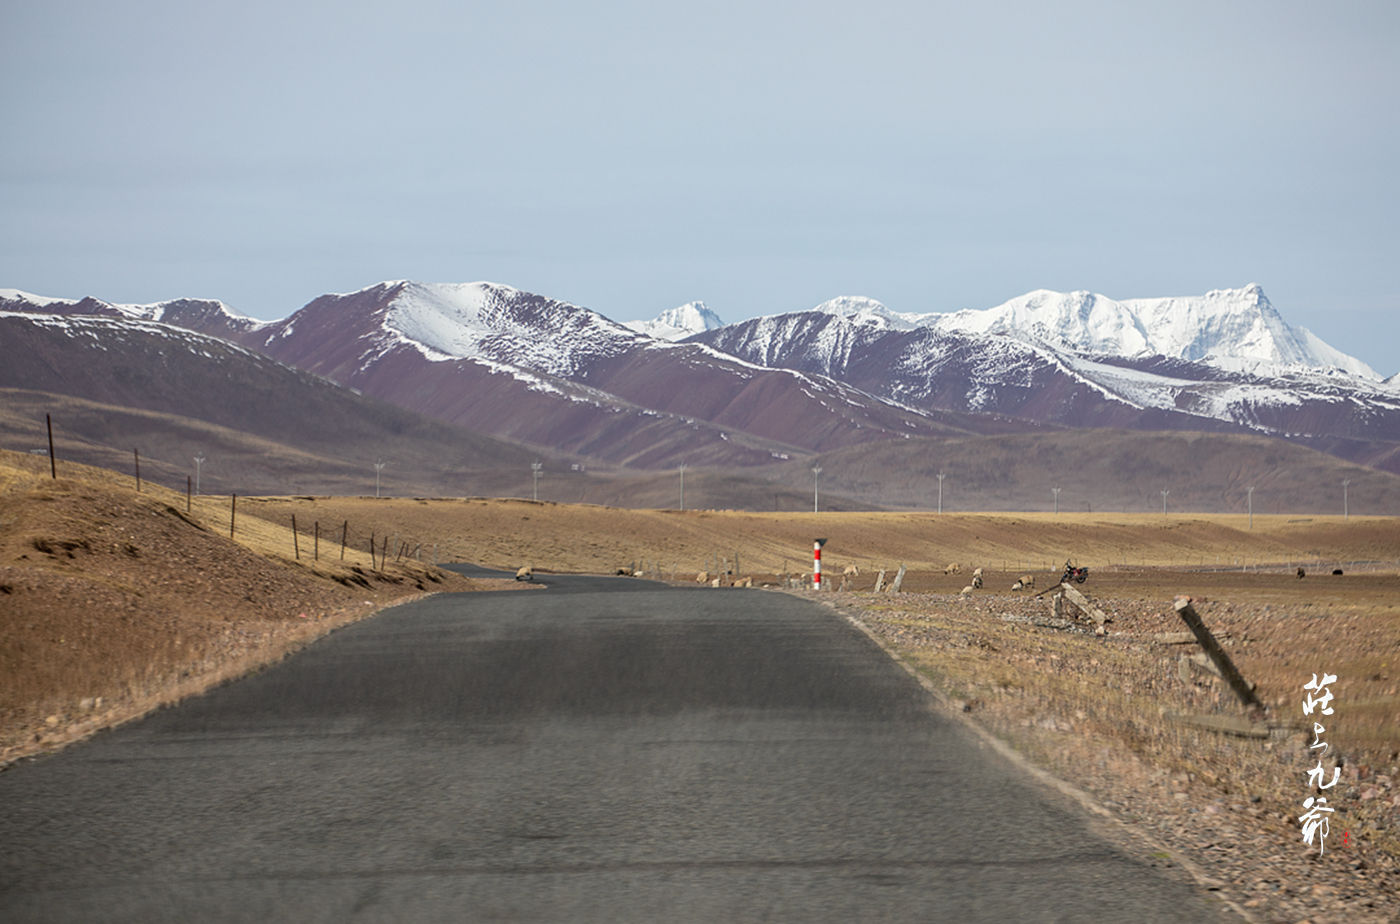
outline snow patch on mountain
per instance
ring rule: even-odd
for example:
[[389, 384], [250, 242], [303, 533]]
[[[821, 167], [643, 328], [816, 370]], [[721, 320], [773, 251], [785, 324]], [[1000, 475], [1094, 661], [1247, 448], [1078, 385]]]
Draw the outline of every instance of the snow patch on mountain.
[[1309, 331], [1287, 325], [1256, 283], [1240, 289], [1213, 290], [1204, 295], [1118, 301], [1086, 291], [1064, 293], [1039, 289], [989, 309], [920, 316], [916, 322], [931, 329], [980, 335], [1001, 334], [1080, 353], [1135, 357], [1158, 355], [1205, 363], [1233, 372], [1272, 374], [1296, 368], [1335, 369], [1373, 381], [1381, 378], [1369, 365], [1334, 348]]
[[663, 312], [652, 320], [636, 320], [623, 322], [623, 326], [642, 334], [666, 341], [677, 341], [693, 335], [725, 326], [719, 316], [705, 305], [703, 301], [695, 301]]
[[858, 325], [883, 330], [911, 330], [915, 326], [906, 315], [897, 314], [875, 299], [861, 296], [841, 296], [822, 303], [810, 310], [816, 313], [825, 314], [844, 319]]

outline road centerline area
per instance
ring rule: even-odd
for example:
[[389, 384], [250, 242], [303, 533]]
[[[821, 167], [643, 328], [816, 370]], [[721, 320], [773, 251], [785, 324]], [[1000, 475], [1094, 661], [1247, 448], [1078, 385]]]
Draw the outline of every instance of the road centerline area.
[[291, 659], [141, 721], [0, 775], [0, 917], [9, 920], [804, 920], [1068, 920], [1203, 921], [1221, 916], [1222, 908], [1181, 877], [1132, 857], [1098, 835], [1079, 807], [998, 758], [957, 722], [931, 709], [928, 694], [873, 643], [829, 609], [782, 594], [664, 588], [636, 581], [551, 576], [545, 591], [443, 595], [400, 606], [329, 636]]

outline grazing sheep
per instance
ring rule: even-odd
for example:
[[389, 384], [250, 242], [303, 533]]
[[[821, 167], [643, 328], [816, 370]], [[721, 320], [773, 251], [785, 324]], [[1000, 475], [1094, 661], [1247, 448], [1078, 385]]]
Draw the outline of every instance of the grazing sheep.
[[1306, 573], [1304, 568], [1300, 565], [1297, 569], [1296, 574], [1297, 579], [1303, 579]]
[[944, 568], [944, 575], [960, 573], [961, 569], [959, 563], [950, 563]]
[[1033, 575], [1022, 575], [1019, 581], [1024, 589], [1034, 589], [1035, 585], [1035, 579]]
[[983, 577], [983, 567], [977, 567], [973, 572], [973, 578], [979, 578]]
[[960, 596], [969, 596], [973, 593], [974, 589], [973, 585], [965, 585], [960, 592]]
[[734, 582], [733, 587], [753, 587], [753, 579], [750, 577], [745, 577]]
[[515, 580], [520, 581], [533, 581], [533, 572], [532, 567], [527, 565], [520, 568], [516, 573]]
[[1011, 591], [1019, 591], [1025, 588], [1022, 581], [1018, 580], [1011, 587]]
[[710, 574], [706, 571], [700, 571], [696, 577], [696, 582], [701, 584], [708, 583], [711, 579]]
[[971, 586], [975, 589], [980, 589], [983, 585], [983, 576], [979, 573], [974, 573]]
[[844, 577], [856, 577], [860, 575], [860, 570], [857, 565], [852, 564], [847, 566], [842, 572]]

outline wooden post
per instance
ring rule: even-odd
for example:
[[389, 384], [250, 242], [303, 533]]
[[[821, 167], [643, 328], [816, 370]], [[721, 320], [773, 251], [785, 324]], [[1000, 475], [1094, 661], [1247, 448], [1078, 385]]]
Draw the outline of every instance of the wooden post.
[[291, 518], [295, 557], [299, 562], [299, 546], [297, 526], [295, 514], [291, 514]]
[[876, 583], [874, 589], [875, 594], [883, 591], [886, 575], [886, 569], [881, 569], [878, 574]]
[[136, 489], [139, 494], [141, 491], [141, 479], [139, 463], [139, 451], [134, 448], [133, 451], [135, 462], [135, 467]]
[[891, 593], [901, 593], [902, 583], [906, 573], [906, 566], [902, 563], [898, 571], [890, 590]]
[[49, 453], [51, 464], [51, 475], [52, 479], [56, 480], [56, 459], [55, 454], [51, 419], [51, 415], [46, 414], [46, 422], [48, 434], [48, 441]]
[[346, 542], [348, 531], [348, 520], [343, 522], [342, 537], [340, 553], [340, 558], [343, 562], [345, 553]]
[[191, 514], [192, 494], [192, 478], [187, 475], [187, 514]]
[[375, 564], [376, 542], [374, 534], [372, 530], [369, 542], [369, 549], [371, 557], [371, 569], [375, 570]]
[[1084, 613], [1093, 619], [1100, 627], [1109, 620], [1108, 616], [1100, 609], [1091, 603], [1081, 592], [1067, 584], [1060, 584], [1059, 589], [1061, 594]]
[[1262, 711], [1264, 706], [1210, 632], [1192, 606], [1190, 598], [1182, 597], [1176, 600], [1174, 605], [1177, 612], [1194, 634], [1200, 644], [1243, 705]]
[[380, 553], [380, 563], [381, 569], [387, 565], [387, 551], [389, 543], [389, 538], [386, 534], [382, 541]]
[[231, 508], [230, 531], [230, 539], [234, 539], [236, 518], [236, 494], [231, 494]]
[[314, 521], [314, 534], [313, 557], [313, 561], [319, 561], [319, 521]]

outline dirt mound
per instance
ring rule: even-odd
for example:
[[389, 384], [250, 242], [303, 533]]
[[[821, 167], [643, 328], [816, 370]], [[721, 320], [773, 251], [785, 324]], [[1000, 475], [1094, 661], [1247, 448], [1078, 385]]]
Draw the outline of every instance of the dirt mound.
[[247, 519], [237, 542], [228, 538], [228, 524], [210, 522], [229, 500], [201, 498], [185, 511], [185, 499], [149, 486], [138, 495], [133, 481], [99, 470], [65, 464], [57, 481], [26, 456], [0, 453], [0, 697], [0, 761], [59, 744], [241, 673], [386, 604], [435, 589], [469, 590], [475, 585], [464, 578], [408, 559], [371, 568], [367, 552], [318, 561], [296, 560], [288, 529], [280, 530], [285, 556], [267, 548], [278, 529], [262, 521]]

